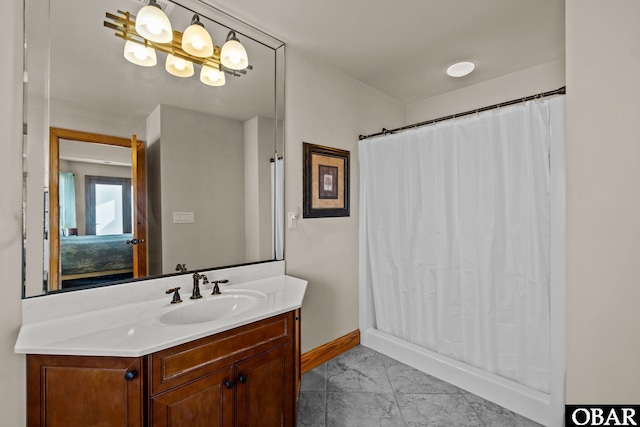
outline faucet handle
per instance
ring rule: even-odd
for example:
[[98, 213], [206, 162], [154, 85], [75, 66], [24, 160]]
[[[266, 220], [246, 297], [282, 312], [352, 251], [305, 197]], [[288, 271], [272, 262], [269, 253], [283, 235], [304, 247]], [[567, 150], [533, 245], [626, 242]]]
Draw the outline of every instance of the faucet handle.
[[167, 289], [166, 294], [170, 294], [173, 293], [171, 304], [179, 303], [182, 302], [179, 292], [180, 287], [176, 287], [176, 288]]
[[212, 293], [212, 295], [217, 295], [221, 294], [219, 287], [219, 284], [229, 283], [228, 282], [227, 278], [222, 280], [215, 280], [213, 281], [214, 285]]
[[221, 294], [217, 281], [214, 281], [214, 285], [211, 296], [212, 295], [217, 295]]

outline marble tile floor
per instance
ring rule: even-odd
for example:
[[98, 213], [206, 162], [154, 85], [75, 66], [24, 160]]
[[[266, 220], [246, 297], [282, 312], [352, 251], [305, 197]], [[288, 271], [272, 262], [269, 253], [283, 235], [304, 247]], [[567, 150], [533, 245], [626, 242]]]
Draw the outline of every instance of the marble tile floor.
[[358, 346], [303, 375], [298, 408], [298, 427], [394, 427], [398, 426], [479, 427], [532, 427], [540, 425], [502, 407], [408, 366], [363, 346]]

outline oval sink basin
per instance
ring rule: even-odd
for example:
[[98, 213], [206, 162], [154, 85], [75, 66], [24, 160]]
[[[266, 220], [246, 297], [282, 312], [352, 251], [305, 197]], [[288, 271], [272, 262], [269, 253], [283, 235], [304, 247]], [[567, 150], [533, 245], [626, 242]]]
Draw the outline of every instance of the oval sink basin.
[[160, 315], [158, 319], [161, 323], [169, 325], [183, 325], [201, 323], [234, 316], [250, 310], [256, 307], [266, 301], [266, 295], [256, 292], [246, 293], [232, 293], [213, 296], [205, 296], [201, 299], [193, 301], [186, 305], [182, 305], [172, 309]]

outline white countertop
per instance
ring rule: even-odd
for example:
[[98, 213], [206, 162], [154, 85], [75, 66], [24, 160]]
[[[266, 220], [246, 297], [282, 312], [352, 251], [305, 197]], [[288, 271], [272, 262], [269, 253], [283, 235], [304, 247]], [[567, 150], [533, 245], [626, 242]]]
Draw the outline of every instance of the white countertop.
[[15, 347], [15, 353], [32, 354], [79, 355], [96, 356], [143, 356], [154, 352], [300, 308], [306, 290], [307, 282], [290, 276], [281, 275], [262, 279], [221, 286], [222, 294], [246, 291], [256, 291], [266, 296], [259, 305], [243, 313], [220, 319], [198, 323], [181, 325], [168, 325], [159, 321], [159, 316], [167, 311], [193, 304], [201, 304], [216, 296], [210, 295], [211, 285], [202, 288], [203, 299], [189, 300], [190, 293], [181, 293], [183, 302], [178, 304], [170, 304], [171, 296], [162, 294], [156, 298], [99, 309], [26, 324], [22, 325]]

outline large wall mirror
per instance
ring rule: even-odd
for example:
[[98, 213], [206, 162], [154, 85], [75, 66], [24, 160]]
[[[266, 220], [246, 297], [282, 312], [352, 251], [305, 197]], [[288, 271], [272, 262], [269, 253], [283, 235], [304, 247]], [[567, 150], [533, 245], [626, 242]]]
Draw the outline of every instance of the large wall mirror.
[[[149, 0], [25, 0], [25, 46], [24, 227], [25, 256], [23, 292], [28, 297], [205, 269], [282, 259], [283, 129], [284, 43], [226, 14], [204, 0], [157, 0], [173, 27], [173, 43], [147, 41], [134, 30], [138, 12]], [[211, 36], [216, 50], [235, 37], [246, 49], [249, 66], [237, 71], [218, 64], [219, 50], [203, 58], [181, 50], [180, 38], [195, 19], [200, 22]], [[155, 56], [155, 65], [140, 66], [124, 58], [127, 53], [134, 62], [144, 62], [145, 55]], [[224, 84], [216, 87], [201, 80], [219, 81], [224, 75]]]

